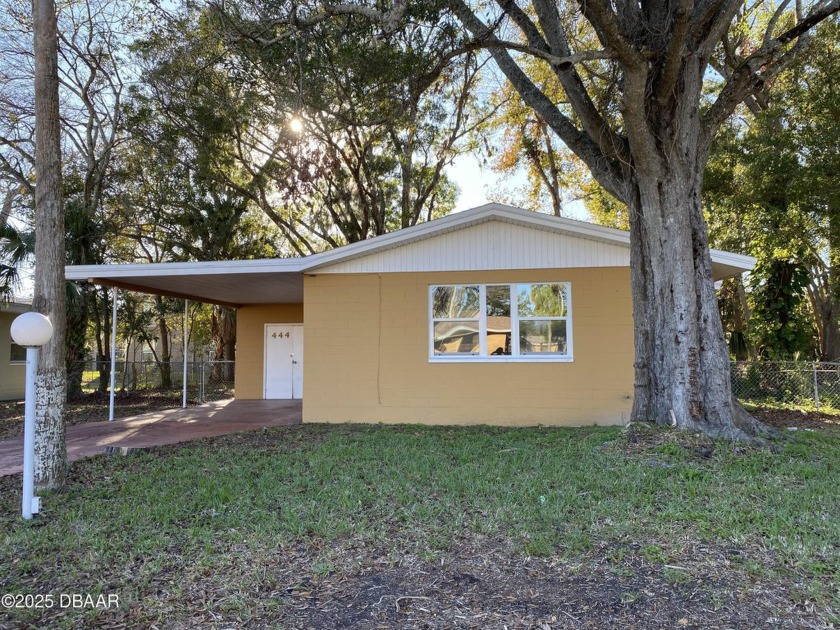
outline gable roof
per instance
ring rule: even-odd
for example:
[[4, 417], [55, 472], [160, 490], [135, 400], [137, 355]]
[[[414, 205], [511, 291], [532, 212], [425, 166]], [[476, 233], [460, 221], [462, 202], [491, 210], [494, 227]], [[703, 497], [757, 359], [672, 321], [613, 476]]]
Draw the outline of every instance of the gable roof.
[[[491, 221], [496, 221], [591, 241], [620, 246], [629, 250], [630, 244], [630, 233], [626, 231], [496, 203], [489, 203], [484, 205], [380, 236], [307, 257], [306, 271], [324, 270], [338, 263], [378, 253]], [[710, 249], [712, 261], [721, 266], [721, 270], [735, 274], [750, 270], [755, 266], [756, 258], [719, 250]]]
[[[399, 256], [398, 250], [406, 252], [430, 239], [442, 239], [445, 235], [475, 228], [489, 222], [501, 223], [571, 239], [578, 242], [606, 246], [610, 263], [585, 264], [580, 266], [628, 266], [630, 239], [629, 232], [494, 203], [482, 206], [373, 238], [302, 258], [201, 262], [67, 266], [66, 279], [82, 280], [139, 291], [233, 306], [258, 303], [298, 303], [303, 301], [303, 275], [310, 273], [347, 273], [355, 269], [350, 263], [364, 259], [368, 260], [365, 272], [375, 271], [381, 260], [376, 258], [393, 250], [393, 256]], [[711, 249], [715, 278], [728, 277], [753, 269], [755, 258]]]

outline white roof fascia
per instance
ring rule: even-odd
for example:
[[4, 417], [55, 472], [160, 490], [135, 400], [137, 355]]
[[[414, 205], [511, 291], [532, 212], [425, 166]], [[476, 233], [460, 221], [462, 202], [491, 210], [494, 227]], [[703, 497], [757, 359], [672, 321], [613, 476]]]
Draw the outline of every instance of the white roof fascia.
[[743, 271], [751, 271], [755, 266], [757, 262], [757, 258], [751, 256], [738, 254], [721, 250], [710, 249], [711, 258], [714, 264], [716, 263], [741, 269]]
[[305, 257], [295, 259], [269, 259], [225, 261], [147, 263], [95, 265], [76, 265], [64, 267], [66, 280], [87, 280], [91, 278], [106, 278], [111, 279], [148, 276], [159, 277], [190, 275], [216, 275], [264, 273], [300, 273], [305, 266]]

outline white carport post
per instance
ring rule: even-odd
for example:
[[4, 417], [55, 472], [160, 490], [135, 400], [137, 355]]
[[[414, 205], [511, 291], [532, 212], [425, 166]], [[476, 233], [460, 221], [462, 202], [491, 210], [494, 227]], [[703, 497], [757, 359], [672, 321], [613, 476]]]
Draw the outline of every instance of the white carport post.
[[187, 370], [188, 348], [188, 318], [189, 300], [185, 300], [185, 304], [183, 324], [183, 379], [182, 404], [182, 408], [187, 408]]
[[113, 287], [112, 306], [111, 340], [110, 375], [109, 410], [109, 421], [114, 421], [115, 397], [115, 383], [116, 373], [115, 369], [116, 359], [117, 319], [117, 308], [118, 288]]

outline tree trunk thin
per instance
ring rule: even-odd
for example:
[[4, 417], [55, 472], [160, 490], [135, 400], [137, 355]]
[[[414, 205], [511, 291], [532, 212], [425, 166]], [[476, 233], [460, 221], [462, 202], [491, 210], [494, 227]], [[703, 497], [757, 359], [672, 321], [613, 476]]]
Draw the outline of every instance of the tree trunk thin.
[[33, 309], [47, 315], [52, 322], [54, 333], [50, 342], [41, 348], [37, 373], [35, 465], [35, 483], [38, 488], [56, 488], [64, 486], [67, 468], [64, 416], [66, 392], [65, 339], [66, 315], [64, 220], [63, 216], [57, 54], [57, 28], [54, 0], [33, 0], [35, 84], [35, 166], [36, 180], [35, 203], [35, 272]]

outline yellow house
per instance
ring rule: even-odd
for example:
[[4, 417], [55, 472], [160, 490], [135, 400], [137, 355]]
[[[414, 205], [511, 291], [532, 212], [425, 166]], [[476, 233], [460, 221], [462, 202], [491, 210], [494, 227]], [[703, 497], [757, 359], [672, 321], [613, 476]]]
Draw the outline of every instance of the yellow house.
[[[629, 236], [627, 232], [496, 204], [490, 204], [399, 231], [304, 258], [269, 260], [67, 267], [67, 278], [237, 307], [236, 397], [245, 399], [302, 398], [304, 422], [367, 422], [449, 424], [554, 425], [617, 424], [629, 417], [633, 392], [633, 340]], [[711, 251], [716, 280], [752, 269], [754, 258], [715, 250]]]
[[10, 334], [11, 324], [18, 315], [30, 310], [30, 305], [19, 302], [6, 302], [0, 301], [0, 400], [10, 400], [23, 399], [25, 391], [25, 349], [14, 344]]

